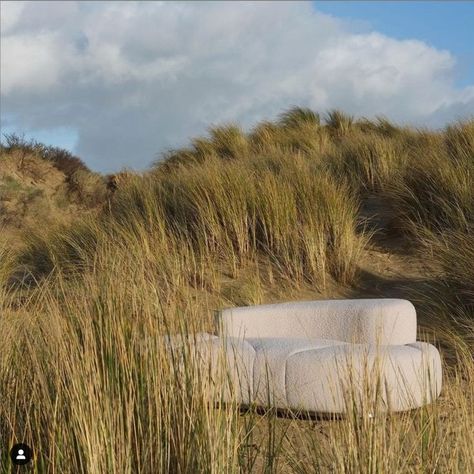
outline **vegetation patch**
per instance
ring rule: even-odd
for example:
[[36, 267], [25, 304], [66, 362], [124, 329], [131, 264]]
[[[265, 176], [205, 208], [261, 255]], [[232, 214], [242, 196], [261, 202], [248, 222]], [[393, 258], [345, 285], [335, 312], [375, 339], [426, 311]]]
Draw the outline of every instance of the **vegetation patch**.
[[[306, 108], [293, 108], [247, 132], [234, 124], [212, 128], [208, 135], [191, 140], [189, 147], [169, 152], [145, 173], [122, 172], [108, 178], [93, 173], [68, 153], [9, 137], [1, 149], [0, 181], [0, 440], [23, 440], [34, 446], [39, 472], [143, 472], [347, 472], [474, 472], [474, 237], [474, 121], [456, 123], [438, 131], [400, 127], [385, 119], [358, 119], [336, 111], [321, 115]], [[221, 382], [210, 384], [208, 368], [193, 363], [192, 344], [170, 357], [163, 343], [162, 335], [214, 331], [214, 311], [225, 306], [350, 296], [355, 297], [405, 297], [414, 301], [420, 318], [420, 338], [436, 343], [443, 355], [444, 387], [439, 401], [414, 412], [372, 418], [354, 409], [346, 419], [312, 419], [305, 413], [278, 415], [272, 407], [262, 411], [232, 403], [218, 407], [209, 402], [227, 387], [224, 373]], [[0, 470], [7, 472], [10, 467], [6, 458], [0, 460]], [[15, 227], [17, 247], [7, 238]]]

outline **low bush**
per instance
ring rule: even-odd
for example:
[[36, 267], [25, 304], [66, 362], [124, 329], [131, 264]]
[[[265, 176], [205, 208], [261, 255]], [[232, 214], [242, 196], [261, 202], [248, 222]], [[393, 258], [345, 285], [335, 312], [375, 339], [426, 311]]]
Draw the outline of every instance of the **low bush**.
[[55, 167], [67, 176], [71, 176], [75, 171], [79, 170], [88, 171], [88, 168], [82, 160], [68, 151], [58, 147], [48, 146], [34, 140], [27, 140], [22, 136], [15, 134], [6, 134], [0, 146], [1, 151], [5, 153], [14, 152], [21, 152], [22, 157], [28, 154], [38, 156], [43, 159], [52, 162]]

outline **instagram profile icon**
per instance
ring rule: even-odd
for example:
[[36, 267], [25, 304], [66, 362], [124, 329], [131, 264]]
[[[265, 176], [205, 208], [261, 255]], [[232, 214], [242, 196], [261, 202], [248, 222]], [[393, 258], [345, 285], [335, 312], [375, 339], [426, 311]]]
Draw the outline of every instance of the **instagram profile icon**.
[[32, 450], [28, 445], [23, 443], [19, 443], [14, 445], [10, 451], [10, 456], [11, 460], [14, 465], [25, 465], [29, 463], [32, 458]]

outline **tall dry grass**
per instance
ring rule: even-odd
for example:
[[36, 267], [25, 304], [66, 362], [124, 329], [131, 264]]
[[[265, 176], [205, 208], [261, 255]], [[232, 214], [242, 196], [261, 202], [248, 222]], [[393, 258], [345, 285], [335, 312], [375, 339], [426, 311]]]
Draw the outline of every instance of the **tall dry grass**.
[[[196, 299], [196, 293], [212, 293], [204, 281], [196, 288], [189, 284], [189, 275], [196, 283], [202, 270], [198, 266], [190, 272], [189, 260], [179, 259], [166, 247], [166, 260], [158, 252], [158, 244], [143, 235], [140, 241], [132, 232], [127, 243], [102, 239], [86, 275], [49, 274], [19, 308], [8, 298], [2, 300], [0, 378], [2, 389], [0, 412], [2, 440], [6, 440], [3, 452], [16, 441], [25, 440], [35, 447], [38, 472], [143, 472], [426, 472], [469, 472], [473, 468], [474, 368], [472, 348], [456, 335], [449, 336], [458, 359], [456, 367], [445, 367], [445, 383], [442, 400], [421, 410], [389, 416], [380, 414], [370, 420], [356, 410], [345, 419], [315, 422], [296, 418], [277, 418], [271, 409], [258, 416], [253, 410], [241, 413], [235, 404], [217, 408], [209, 401], [221, 398], [226, 380], [224, 374], [221, 383], [209, 383], [208, 368], [193, 363], [192, 346], [186, 346], [171, 357], [162, 342], [162, 335], [180, 333], [193, 334], [202, 330], [212, 330], [212, 310], [220, 304], [218, 284], [208, 301]], [[2, 471], [9, 472], [9, 463], [4, 455]]]
[[447, 127], [444, 134], [425, 133], [413, 134], [407, 138], [406, 147], [410, 157], [407, 165], [395, 178], [387, 191], [388, 196], [392, 203], [392, 207], [398, 218], [401, 226], [407, 231], [416, 235], [420, 226], [436, 231], [453, 230], [468, 231], [474, 220], [474, 121]]
[[[472, 346], [455, 338], [449, 342], [455, 345], [458, 364], [455, 370], [443, 367], [445, 378], [442, 396], [437, 402], [415, 411], [391, 415], [377, 414], [373, 417], [363, 416], [351, 416], [337, 423], [331, 422], [316, 427], [302, 426], [291, 443], [293, 450], [290, 460], [292, 472], [305, 473], [311, 472], [372, 473], [390, 473], [442, 472], [453, 473], [471, 472], [474, 466], [474, 459], [472, 449], [474, 434], [470, 426], [474, 413], [473, 406], [474, 386], [473, 355]], [[449, 333], [443, 336], [449, 338]]]
[[318, 288], [325, 288], [328, 279], [347, 285], [354, 281], [361, 252], [368, 237], [358, 230], [358, 201], [348, 186], [338, 181], [300, 154], [248, 161], [244, 158], [227, 161], [209, 158], [198, 166], [184, 166], [158, 171], [148, 177], [132, 179], [110, 204], [100, 223], [94, 220], [80, 222], [75, 226], [27, 236], [28, 246], [21, 258], [22, 263], [28, 265], [33, 273], [46, 274], [58, 266], [80, 269], [85, 256], [93, 252], [99, 239], [99, 227], [104, 229], [106, 237], [119, 239], [132, 232], [151, 234], [165, 247], [167, 240], [178, 240], [183, 249], [191, 245], [196, 258], [212, 262], [219, 261], [234, 274], [250, 262], [266, 260], [281, 277], [294, 284], [309, 282]]
[[383, 134], [371, 132], [372, 133], [356, 133], [343, 138], [331, 157], [330, 166], [336, 173], [346, 177], [354, 189], [362, 193], [384, 193], [408, 166], [408, 160], [407, 151], [399, 141]]
[[[224, 411], [214, 410], [207, 405], [209, 394], [201, 368], [186, 364], [186, 373], [180, 374], [173, 370], [172, 361], [166, 358], [160, 336], [174, 329], [192, 333], [199, 324], [192, 322], [204, 317], [189, 303], [187, 309], [177, 305], [181, 300], [178, 289], [174, 304], [170, 297], [164, 299], [147, 260], [149, 256], [137, 247], [134, 260], [129, 259], [129, 248], [115, 248], [106, 256], [97, 256], [96, 267], [80, 282], [54, 275], [40, 285], [21, 311], [6, 307], [2, 313], [1, 430], [4, 450], [16, 440], [25, 440], [35, 447], [39, 472], [204, 472], [212, 465], [217, 472], [224, 472], [233, 451], [234, 463], [238, 452], [238, 419], [236, 410]], [[7, 470], [7, 460], [3, 458], [3, 469]], [[226, 438], [220, 436], [230, 430]]]
[[[304, 109], [293, 109], [273, 123], [262, 124], [247, 134], [235, 126], [216, 127], [208, 137], [196, 139], [188, 149], [179, 150], [144, 176], [132, 176], [115, 193], [99, 218], [82, 219], [71, 225], [37, 231], [25, 236], [25, 246], [19, 253], [0, 248], [0, 472], [14, 472], [6, 453], [14, 441], [26, 441], [35, 447], [36, 472], [84, 473], [229, 472], [463, 473], [474, 471], [474, 316], [472, 304], [472, 167], [472, 124], [455, 124], [441, 133], [401, 129], [387, 121], [361, 123], [336, 112], [322, 125], [318, 115]], [[319, 290], [332, 282], [357, 289], [358, 267], [370, 242], [360, 223], [359, 207], [369, 193], [388, 201], [401, 231], [433, 266], [432, 294], [421, 296], [416, 306], [434, 319], [429, 334], [445, 351], [443, 393], [436, 403], [408, 413], [368, 417], [354, 408], [345, 419], [309, 420], [304, 417], [279, 417], [271, 407], [262, 413], [251, 408], [242, 412], [235, 402], [218, 407], [209, 401], [222, 398], [227, 382], [225, 370], [211, 384], [209, 367], [196, 362], [191, 341], [170, 354], [162, 335], [214, 331], [213, 312], [219, 307], [260, 301], [273, 284], [282, 299], [293, 293], [294, 285]], [[18, 264], [30, 271], [30, 278], [16, 278]]]

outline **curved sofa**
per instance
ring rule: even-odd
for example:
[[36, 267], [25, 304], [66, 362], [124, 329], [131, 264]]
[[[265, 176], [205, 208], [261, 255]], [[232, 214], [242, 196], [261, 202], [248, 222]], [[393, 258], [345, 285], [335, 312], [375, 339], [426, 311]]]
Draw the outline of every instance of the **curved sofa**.
[[416, 310], [410, 302], [402, 299], [348, 299], [342, 300], [308, 301], [253, 306], [224, 309], [218, 313], [219, 335], [201, 334], [197, 341], [200, 354], [215, 371], [224, 358], [232, 389], [224, 398], [236, 400], [240, 403], [322, 413], [345, 413], [355, 404], [362, 410], [401, 411], [419, 407], [431, 402], [438, 397], [441, 389], [442, 375], [440, 355], [433, 345], [416, 341]]

